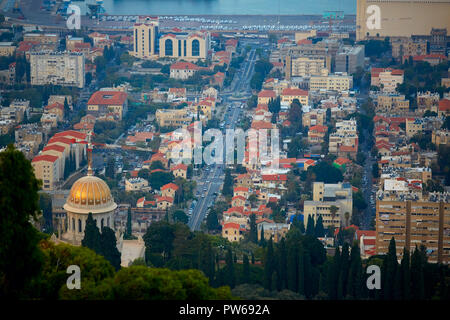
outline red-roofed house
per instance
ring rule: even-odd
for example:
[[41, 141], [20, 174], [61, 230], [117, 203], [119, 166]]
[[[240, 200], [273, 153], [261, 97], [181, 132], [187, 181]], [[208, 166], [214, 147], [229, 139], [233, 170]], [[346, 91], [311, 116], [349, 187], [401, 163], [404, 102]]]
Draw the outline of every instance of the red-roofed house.
[[224, 223], [222, 227], [222, 237], [227, 239], [231, 242], [235, 242], [240, 241], [243, 237], [243, 231], [244, 231], [238, 223], [232, 222], [227, 222], [229, 223]]
[[120, 91], [96, 91], [90, 98], [87, 104], [87, 113], [92, 114], [98, 117], [103, 117], [110, 113], [113, 114], [116, 119], [120, 121], [127, 111], [127, 93]]
[[235, 187], [233, 191], [233, 195], [236, 196], [241, 196], [247, 199], [249, 194], [249, 188], [245, 187]]
[[176, 177], [180, 177], [186, 179], [187, 179], [187, 174], [188, 166], [182, 163], [177, 165], [171, 168], [172, 173], [176, 179]]
[[202, 68], [192, 63], [188, 62], [176, 62], [170, 66], [170, 78], [185, 80], [192, 76], [198, 71], [202, 69]]
[[308, 91], [297, 88], [285, 88], [286, 89], [283, 89], [280, 98], [281, 96], [281, 102], [286, 105], [290, 105], [293, 101], [294, 99], [298, 99], [301, 104], [304, 105], [308, 105]]
[[261, 90], [258, 95], [258, 99], [257, 103], [260, 104], [264, 104], [268, 105], [270, 101], [276, 99], [276, 92], [272, 90]]
[[46, 106], [44, 110], [45, 113], [52, 113], [57, 115], [58, 119], [58, 121], [62, 121], [64, 117], [64, 105], [60, 103], [56, 102], [54, 103]]
[[324, 142], [324, 138], [328, 130], [328, 126], [316, 125], [311, 127], [310, 126], [308, 133], [308, 142], [312, 144], [319, 144]]
[[174, 198], [176, 192], [179, 188], [176, 184], [172, 183], [170, 183], [163, 185], [161, 188], [161, 192], [163, 197], [169, 197]]
[[438, 115], [439, 117], [443, 117], [450, 116], [450, 100], [448, 99], [441, 99], [439, 102], [438, 111]]
[[161, 210], [165, 210], [173, 205], [173, 201], [174, 201], [173, 197], [163, 196], [159, 197], [156, 197], [156, 202], [157, 208]]
[[246, 198], [242, 196], [238, 195], [237, 195], [232, 198], [231, 206], [232, 205], [234, 207], [243, 207], [245, 206]]
[[54, 190], [55, 183], [61, 179], [60, 164], [60, 158], [55, 155], [45, 154], [43, 155], [39, 155], [34, 157], [32, 161], [32, 165], [36, 178], [42, 180], [42, 189], [48, 191]]
[[402, 84], [404, 80], [404, 72], [403, 70], [388, 68], [371, 68], [371, 85], [379, 87], [384, 92], [395, 92], [396, 90], [397, 84]]

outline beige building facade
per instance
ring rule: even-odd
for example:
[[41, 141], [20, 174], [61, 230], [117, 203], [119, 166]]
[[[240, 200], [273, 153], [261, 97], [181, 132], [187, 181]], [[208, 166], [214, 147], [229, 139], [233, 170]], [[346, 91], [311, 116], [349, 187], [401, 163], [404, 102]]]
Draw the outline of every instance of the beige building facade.
[[31, 85], [43, 85], [50, 84], [83, 88], [85, 84], [85, 60], [84, 55], [80, 53], [58, 52], [33, 52], [30, 54], [31, 78]]
[[[433, 28], [446, 28], [450, 31], [450, 21], [449, 17], [450, 7], [450, 0], [357, 0], [356, 37], [357, 41], [379, 36], [380, 37], [409, 37], [412, 35], [429, 35]], [[370, 27], [373, 13], [367, 13], [369, 6], [378, 6], [379, 10], [380, 28], [369, 29], [368, 23]]]

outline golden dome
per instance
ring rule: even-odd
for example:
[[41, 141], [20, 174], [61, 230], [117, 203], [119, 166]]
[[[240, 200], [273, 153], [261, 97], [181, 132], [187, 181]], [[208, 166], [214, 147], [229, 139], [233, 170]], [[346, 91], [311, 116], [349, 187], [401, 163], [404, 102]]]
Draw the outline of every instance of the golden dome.
[[104, 213], [115, 209], [117, 206], [112, 197], [108, 185], [101, 179], [92, 175], [88, 175], [77, 180], [73, 185], [70, 191], [70, 193], [65, 205], [64, 204], [64, 209], [71, 212], [82, 213]]

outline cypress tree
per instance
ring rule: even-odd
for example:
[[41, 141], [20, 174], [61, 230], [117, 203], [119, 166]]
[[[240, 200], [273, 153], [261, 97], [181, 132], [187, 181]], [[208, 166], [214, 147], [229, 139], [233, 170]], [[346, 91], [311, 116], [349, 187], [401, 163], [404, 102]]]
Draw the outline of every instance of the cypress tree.
[[303, 221], [300, 221], [299, 225], [299, 229], [302, 234], [305, 234], [305, 226]]
[[403, 256], [401, 261], [402, 287], [403, 299], [406, 300], [410, 300], [411, 277], [410, 270], [410, 256], [409, 251], [405, 247], [403, 252]]
[[342, 252], [340, 260], [341, 260], [339, 273], [338, 288], [337, 299], [342, 299], [346, 297], [347, 289], [346, 291], [347, 280], [349, 272], [349, 246], [347, 242], [345, 242], [342, 248]]
[[323, 224], [323, 220], [322, 215], [319, 215], [315, 228], [315, 236], [318, 237], [324, 237], [325, 233], [325, 230]]
[[310, 216], [309, 214], [308, 219], [306, 231], [306, 234], [312, 236], [314, 236], [314, 228], [315, 230], [314, 224], [314, 220], [311, 214]]
[[126, 231], [124, 237], [124, 239], [131, 239], [132, 237], [132, 226], [131, 209], [131, 205], [128, 209], [127, 218], [127, 222]]
[[89, 213], [87, 218], [86, 223], [84, 234], [84, 237], [81, 244], [85, 247], [89, 248], [93, 250], [98, 254], [102, 254], [100, 239], [100, 233], [98, 228], [93, 218], [92, 213]]
[[336, 247], [334, 256], [331, 265], [328, 270], [327, 280], [328, 296], [330, 300], [336, 300], [337, 298], [338, 288], [338, 284], [340, 265], [340, 252], [339, 247]]
[[305, 253], [303, 249], [300, 249], [299, 251], [298, 268], [298, 293], [301, 295], [305, 296]]
[[360, 299], [362, 294], [361, 290], [362, 278], [362, 267], [360, 253], [359, 245], [356, 243], [354, 243], [351, 250], [350, 261], [350, 266], [348, 279], [347, 286], [347, 295], [355, 299]]
[[268, 240], [267, 246], [265, 260], [264, 270], [265, 280], [265, 288], [269, 290], [270, 291], [272, 291], [272, 275], [274, 271], [274, 255], [272, 237]]
[[250, 283], [250, 271], [249, 260], [247, 254], [244, 254], [243, 257], [243, 283]]
[[296, 245], [292, 244], [292, 242], [288, 240], [287, 245], [287, 267], [286, 265], [287, 273], [287, 288], [292, 291], [297, 292], [298, 290], [298, 268], [299, 270], [298, 263], [299, 258], [298, 255], [298, 249]]
[[235, 284], [235, 275], [233, 261], [232, 252], [230, 248], [229, 248], [227, 252], [226, 261], [226, 273], [225, 275], [227, 280], [227, 284], [231, 287], [229, 288], [234, 288]]
[[425, 292], [424, 275], [423, 261], [417, 246], [416, 247], [411, 257], [411, 298], [414, 300], [423, 300], [425, 296]]
[[253, 252], [251, 252], [251, 262], [254, 266], [255, 262], [255, 258]]
[[103, 227], [100, 235], [100, 239], [101, 253], [111, 264], [117, 271], [120, 267], [121, 261], [121, 255], [117, 248], [117, 243], [116, 238], [114, 232], [111, 228], [107, 227]]
[[393, 236], [389, 245], [388, 252], [384, 259], [382, 276], [382, 278], [384, 274], [384, 281], [382, 281], [383, 293], [383, 298], [386, 300], [392, 300], [394, 293], [395, 277], [398, 264], [397, 262], [396, 247], [395, 240]]
[[264, 247], [266, 246], [266, 242], [264, 236], [264, 227], [265, 226], [261, 225], [260, 236], [260, 246]]
[[237, 256], [235, 252], [233, 260], [235, 264], [236, 262], [237, 264]]
[[257, 243], [257, 229], [256, 220], [256, 216], [255, 214], [251, 214], [250, 217], [250, 227], [249, 240], [254, 243]]
[[287, 288], [287, 256], [286, 243], [284, 238], [282, 238], [279, 245], [279, 251], [278, 249], [279, 254], [278, 265], [279, 285], [279, 291], [283, 290]]

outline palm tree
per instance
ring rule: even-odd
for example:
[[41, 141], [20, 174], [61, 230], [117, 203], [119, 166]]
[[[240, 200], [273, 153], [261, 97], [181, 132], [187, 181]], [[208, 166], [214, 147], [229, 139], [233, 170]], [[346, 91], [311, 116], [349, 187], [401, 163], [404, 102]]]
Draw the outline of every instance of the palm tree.
[[333, 229], [334, 227], [334, 219], [338, 210], [340, 209], [334, 205], [331, 205], [329, 209], [329, 210], [331, 214], [332, 218]]
[[346, 226], [349, 226], [349, 222], [350, 214], [349, 212], [345, 212], [345, 214], [344, 214], [346, 222]]

